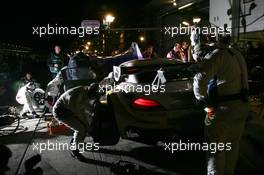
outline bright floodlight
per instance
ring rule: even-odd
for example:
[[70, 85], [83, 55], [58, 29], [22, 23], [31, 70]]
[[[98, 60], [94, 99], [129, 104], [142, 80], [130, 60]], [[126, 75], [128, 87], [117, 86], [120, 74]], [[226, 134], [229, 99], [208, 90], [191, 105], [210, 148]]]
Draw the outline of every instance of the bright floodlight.
[[115, 17], [109, 14], [105, 16], [105, 21], [108, 23], [112, 23], [115, 19]]
[[182, 6], [177, 9], [180, 10], [190, 6], [194, 4], [193, 3], [189, 3], [187, 4]]
[[184, 21], [181, 23], [187, 26], [189, 26], [189, 23], [185, 21]]
[[201, 18], [193, 18], [193, 23], [199, 23], [201, 20]]

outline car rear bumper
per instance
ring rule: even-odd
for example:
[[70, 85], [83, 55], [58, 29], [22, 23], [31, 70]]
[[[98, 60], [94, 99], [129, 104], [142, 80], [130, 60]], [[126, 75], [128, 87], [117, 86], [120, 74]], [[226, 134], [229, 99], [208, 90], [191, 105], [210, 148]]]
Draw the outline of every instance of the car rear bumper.
[[114, 113], [120, 134], [124, 138], [130, 138], [139, 137], [147, 135], [152, 137], [153, 136], [174, 135], [174, 134], [187, 135], [200, 133], [203, 129], [203, 125], [204, 113], [202, 109], [198, 110], [199, 109], [184, 109], [172, 111], [165, 111], [167, 110], [159, 111], [133, 111], [129, 110], [124, 104], [123, 105], [117, 96], [111, 98], [111, 102], [114, 109]]

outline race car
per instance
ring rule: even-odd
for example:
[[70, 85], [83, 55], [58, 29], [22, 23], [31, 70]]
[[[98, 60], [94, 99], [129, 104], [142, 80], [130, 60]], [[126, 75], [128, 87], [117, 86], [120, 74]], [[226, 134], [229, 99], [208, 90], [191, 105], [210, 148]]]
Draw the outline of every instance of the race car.
[[112, 74], [113, 81], [110, 87], [109, 83], [105, 86], [106, 92], [106, 103], [108, 111], [104, 118], [110, 118], [114, 119], [112, 123], [113, 129], [117, 128], [122, 138], [126, 138], [134, 140], [145, 141], [159, 141], [169, 139], [176, 136], [191, 135], [202, 135], [204, 112], [202, 107], [196, 104], [192, 86], [195, 73], [196, 72], [189, 68], [194, 64], [190, 63], [182, 63], [175, 60], [158, 59], [154, 60], [135, 60], [126, 62], [115, 68]]

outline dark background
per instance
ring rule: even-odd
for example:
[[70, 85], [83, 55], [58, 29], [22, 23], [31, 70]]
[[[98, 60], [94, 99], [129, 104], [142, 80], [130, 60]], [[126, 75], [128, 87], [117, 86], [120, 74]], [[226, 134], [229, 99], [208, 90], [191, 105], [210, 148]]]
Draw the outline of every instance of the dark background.
[[1, 23], [0, 34], [0, 41], [37, 48], [50, 49], [55, 42], [65, 47], [71, 45], [74, 40], [78, 40], [79, 38], [75, 36], [45, 36], [41, 38], [35, 35], [31, 35], [33, 31], [32, 26], [47, 26], [47, 24], [62, 26], [80, 26], [81, 21], [85, 19], [94, 19], [102, 21], [103, 18], [106, 13], [111, 13], [117, 18], [112, 25], [120, 27], [132, 27], [139, 24], [138, 22], [144, 17], [144, 6], [151, 0], [139, 0], [135, 1], [129, 0], [116, 0], [110, 1], [102, 0], [88, 0], [66, 1], [59, 0], [55, 1], [50, 0], [40, 1], [28, 1], [10, 0], [12, 1], [2, 2], [0, 8], [0, 19]]

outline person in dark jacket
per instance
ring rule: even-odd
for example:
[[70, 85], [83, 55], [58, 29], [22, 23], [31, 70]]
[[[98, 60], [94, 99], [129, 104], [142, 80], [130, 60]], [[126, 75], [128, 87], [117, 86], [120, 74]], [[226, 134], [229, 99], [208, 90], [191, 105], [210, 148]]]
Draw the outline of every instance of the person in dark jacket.
[[151, 46], [148, 46], [144, 52], [143, 51], [143, 55], [142, 53], [144, 59], [151, 59], [159, 57], [158, 56], [154, 50], [154, 47], [150, 45]]
[[57, 45], [54, 47], [54, 51], [50, 54], [48, 61], [48, 64], [47, 62], [50, 71], [52, 75], [52, 77], [53, 79], [64, 65], [64, 59], [61, 49], [61, 47]]

